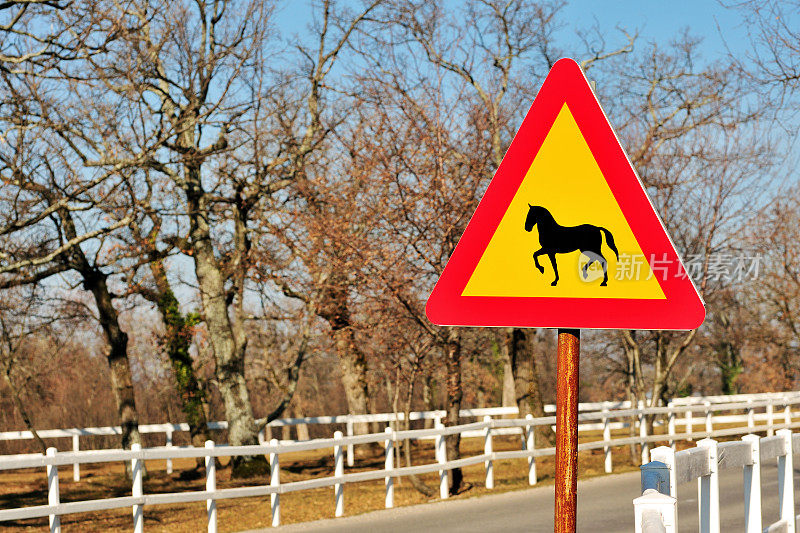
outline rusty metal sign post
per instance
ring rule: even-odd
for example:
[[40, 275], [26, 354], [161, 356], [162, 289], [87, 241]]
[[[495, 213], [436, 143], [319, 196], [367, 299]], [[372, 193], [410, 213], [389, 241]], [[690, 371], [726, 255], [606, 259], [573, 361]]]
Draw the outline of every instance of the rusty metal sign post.
[[556, 456], [555, 499], [555, 533], [574, 533], [576, 529], [577, 499], [578, 405], [579, 379], [580, 329], [559, 329], [557, 345], [557, 377], [556, 412]]

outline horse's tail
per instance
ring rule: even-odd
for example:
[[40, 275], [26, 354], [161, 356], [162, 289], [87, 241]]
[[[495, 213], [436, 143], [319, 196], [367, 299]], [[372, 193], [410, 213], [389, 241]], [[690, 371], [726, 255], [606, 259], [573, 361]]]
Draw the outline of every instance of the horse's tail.
[[612, 235], [610, 231], [602, 227], [598, 228], [604, 233], [608, 247], [614, 252], [618, 262], [619, 260], [619, 254], [617, 249]]

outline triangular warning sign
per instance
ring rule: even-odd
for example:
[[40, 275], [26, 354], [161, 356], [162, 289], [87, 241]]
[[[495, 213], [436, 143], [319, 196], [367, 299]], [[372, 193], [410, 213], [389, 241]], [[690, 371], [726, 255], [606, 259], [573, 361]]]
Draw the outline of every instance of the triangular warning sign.
[[649, 198], [577, 62], [563, 58], [553, 66], [427, 302], [427, 318], [439, 325], [687, 330], [697, 328], [704, 320], [705, 308]]

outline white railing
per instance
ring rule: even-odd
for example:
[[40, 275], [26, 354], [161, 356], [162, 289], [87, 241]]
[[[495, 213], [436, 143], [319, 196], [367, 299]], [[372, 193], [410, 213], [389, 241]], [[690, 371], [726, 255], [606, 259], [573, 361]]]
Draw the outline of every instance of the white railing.
[[[268, 444], [249, 446], [231, 446], [215, 447], [213, 441], [207, 441], [204, 448], [184, 447], [142, 449], [138, 444], [131, 450], [111, 450], [60, 452], [50, 447], [45, 454], [31, 454], [0, 457], [0, 470], [45, 467], [48, 481], [48, 505], [0, 510], [0, 521], [18, 520], [49, 516], [51, 531], [60, 532], [60, 515], [125, 507], [132, 507], [134, 531], [143, 531], [143, 506], [206, 501], [208, 530], [216, 531], [216, 500], [271, 495], [272, 526], [280, 526], [280, 495], [296, 491], [333, 486], [335, 517], [344, 515], [344, 497], [343, 488], [345, 484], [373, 480], [385, 480], [385, 506], [390, 509], [394, 504], [393, 478], [438, 471], [441, 498], [448, 498], [448, 474], [451, 469], [484, 463], [487, 487], [493, 487], [493, 461], [528, 457], [529, 469], [535, 472], [535, 457], [553, 454], [553, 448], [533, 449], [532, 429], [537, 423], [536, 419], [494, 420], [487, 416], [484, 421], [452, 427], [439, 426], [432, 429], [397, 431], [387, 428], [384, 433], [346, 437], [337, 430], [333, 439], [319, 439], [301, 442], [281, 443], [274, 439]], [[131, 496], [65, 503], [61, 503], [57, 471], [59, 466], [88, 463], [118, 462], [130, 460], [132, 476]], [[142, 481], [142, 461], [205, 457], [207, 479], [205, 491], [144, 495]], [[254, 456], [269, 455], [271, 468], [270, 485], [263, 486], [216, 489], [214, 457]], [[334, 476], [286, 483], [280, 481], [280, 454], [320, 449], [333, 448]], [[383, 443], [386, 453], [385, 468], [381, 470], [345, 473], [343, 447], [348, 444]], [[436, 463], [395, 469], [392, 450], [396, 441], [435, 438]], [[447, 462], [445, 451], [445, 436], [479, 430], [484, 435], [485, 449], [483, 454]], [[492, 439], [495, 429], [510, 429], [526, 434], [521, 450], [492, 452]], [[536, 483], [535, 474], [528, 479]]]
[[[771, 428], [774, 420], [776, 406], [787, 409], [792, 400], [800, 398], [800, 392], [789, 392], [677, 398], [669, 402], [669, 406], [696, 406], [691, 410], [682, 411], [683, 418], [669, 417], [669, 434], [675, 434], [675, 425], [683, 425], [686, 433], [692, 433], [695, 424], [694, 413], [699, 411], [703, 416], [702, 423], [710, 432], [714, 424], [728, 424], [746, 421], [751, 428], [758, 421], [766, 421]], [[268, 423], [268, 430], [279, 427], [299, 425], [324, 425], [343, 424], [348, 437], [353, 436], [355, 423], [368, 423], [391, 424], [405, 419], [404, 413], [379, 413], [362, 415], [343, 415], [278, 419]], [[37, 430], [42, 439], [70, 438], [73, 452], [80, 451], [80, 437], [121, 435], [121, 426], [104, 426], [100, 427]], [[138, 426], [140, 434], [164, 434], [165, 447], [173, 447], [173, 433], [190, 431], [187, 423], [167, 423], [163, 424], [143, 424]], [[585, 421], [579, 424], [579, 432], [603, 431], [606, 441], [611, 431], [630, 427], [626, 420], [611, 423], [610, 418], [621, 418], [609, 416]], [[462, 418], [491, 416], [493, 417], [518, 415], [518, 407], [494, 407], [486, 408], [461, 409], [460, 414]], [[579, 412], [592, 412], [617, 411], [631, 408], [631, 401], [580, 402]], [[445, 416], [445, 410], [419, 411], [409, 413], [409, 420], [433, 420], [436, 426]], [[13, 441], [34, 439], [30, 431], [0, 431], [0, 441]], [[739, 410], [743, 408], [727, 409], [729, 405], [747, 403], [747, 414], [738, 414], [714, 416], [712, 412], [723, 410]], [[639, 423], [647, 413], [638, 411], [625, 416], [636, 416], [641, 438], [647, 436], [647, 427]], [[346, 447], [347, 466], [354, 466], [354, 445], [350, 444]], [[227, 430], [227, 421], [208, 422], [209, 430]], [[80, 481], [80, 467], [77, 463], [73, 467], [73, 480]], [[606, 452], [606, 472], [610, 473], [612, 469], [610, 451]], [[648, 462], [648, 449], [646, 445], [642, 451], [642, 463]], [[555, 405], [545, 405], [545, 413], [555, 413]], [[263, 430], [259, 435], [259, 443], [269, 440]], [[169, 458], [166, 462], [167, 473], [172, 473], [172, 463]], [[476, 432], [464, 434], [465, 438], [481, 436]], [[755, 412], [763, 408], [764, 412]], [[642, 408], [641, 401], [637, 407]]]
[[800, 427], [797, 422], [777, 431], [777, 435], [761, 438], [752, 434], [744, 436], [741, 440], [721, 443], [708, 438], [698, 441], [697, 447], [677, 452], [668, 447], [660, 447], [653, 450], [652, 454], [654, 461], [642, 467], [642, 496], [634, 500], [635, 528], [636, 533], [677, 532], [677, 485], [698, 479], [699, 532], [704, 533], [720, 533], [719, 472], [726, 469], [739, 468], [743, 470], [744, 482], [743, 494], [745, 529], [746, 533], [762, 533], [761, 490], [761, 463], [777, 459], [778, 477], [779, 519], [767, 527], [763, 532], [795, 532], [796, 519], [794, 505], [793, 453], [800, 453], [800, 434], [793, 434], [789, 428]]
[[[216, 531], [216, 500], [271, 495], [272, 525], [280, 525], [280, 495], [291, 492], [333, 486], [335, 516], [344, 515], [344, 484], [384, 479], [385, 489], [385, 506], [390, 509], [394, 504], [394, 478], [415, 474], [438, 472], [441, 498], [448, 497], [448, 474], [453, 468], [484, 464], [486, 488], [494, 488], [494, 461], [525, 458], [527, 462], [529, 485], [537, 484], [536, 458], [555, 454], [554, 447], [535, 449], [533, 435], [535, 426], [553, 426], [556, 417], [513, 419], [494, 419], [485, 414], [483, 421], [444, 428], [439, 421], [433, 429], [396, 431], [389, 426], [383, 433], [351, 436], [336, 432], [333, 439], [320, 439], [298, 442], [272, 440], [267, 444], [251, 446], [216, 446], [209, 440], [204, 448], [184, 447], [162, 447], [142, 449], [137, 445], [131, 450], [108, 450], [57, 452], [55, 448], [48, 449], [46, 454], [0, 456], [0, 470], [45, 467], [48, 481], [48, 505], [0, 510], [0, 521], [17, 520], [49, 516], [52, 531], [60, 531], [59, 516], [67, 514], [124, 507], [132, 507], [135, 532], [143, 529], [143, 506], [206, 501], [208, 531]], [[674, 448], [663, 447], [653, 450], [654, 456], [664, 460], [666, 450], [679, 458], [680, 481], [690, 474], [705, 478], [711, 475], [708, 458], [712, 456], [710, 440], [701, 440], [699, 451], [674, 453], [675, 441], [762, 432], [771, 434], [775, 431], [800, 426], [800, 422], [794, 422], [793, 406], [800, 404], [800, 396], [793, 395], [712, 405], [708, 402], [635, 409], [608, 409], [578, 414], [581, 424], [602, 427], [602, 440], [580, 443], [579, 451], [604, 448], [606, 471], [611, 472], [611, 447], [640, 443], [645, 451], [652, 442], [669, 442]], [[57, 472], [58, 466], [130, 461], [132, 474], [131, 496], [96, 500], [61, 503]], [[141, 461], [205, 457], [207, 478], [206, 491], [157, 494], [143, 494]], [[268, 455], [271, 468], [270, 485], [217, 489], [213, 457]], [[332, 448], [335, 467], [333, 476], [286, 483], [280, 482], [280, 455], [287, 453]], [[406, 440], [435, 439], [435, 463], [396, 468], [393, 461], [394, 442]], [[382, 442], [386, 450], [384, 469], [345, 473], [345, 447]], [[636, 418], [642, 421], [648, 416], [667, 416], [666, 433], [648, 435], [646, 423], [640, 423], [640, 435], [632, 437], [611, 438], [612, 420]], [[446, 459], [444, 437], [456, 433], [463, 437], [478, 436], [484, 438], [484, 453], [452, 461]], [[516, 433], [520, 438], [520, 450], [493, 451], [493, 436]], [[785, 438], [782, 432], [779, 437], [762, 439], [761, 454], [780, 454], [778, 442]], [[691, 413], [704, 414], [704, 431], [693, 431]], [[641, 517], [637, 514], [638, 523], [661, 516], [641, 506]], [[773, 416], [775, 404], [784, 407], [784, 422], [776, 424]], [[720, 420], [744, 422], [741, 426], [713, 429]], [[703, 481], [710, 502], [715, 490], [713, 481]], [[678, 433], [676, 427], [681, 421], [686, 424], [686, 431]], [[719, 415], [726, 411], [745, 411], [741, 414]], [[755, 425], [758, 420], [764, 420], [767, 424]], [[758, 409], [764, 409], [765, 413], [754, 413]], [[727, 449], [729, 443], [718, 445]]]
[[[347, 436], [354, 436], [354, 424], [363, 422], [389, 424], [405, 420], [404, 413], [378, 413], [363, 415], [340, 415], [313, 417], [276, 419], [267, 425], [268, 430], [279, 427], [299, 425], [330, 425], [337, 424], [344, 425]], [[37, 434], [43, 439], [71, 438], [73, 452], [80, 451], [80, 437], [121, 435], [121, 426], [103, 426], [99, 427], [37, 430]], [[173, 434], [190, 431], [188, 423], [165, 423], [163, 424], [140, 424], [138, 427], [140, 434], [164, 434], [165, 447], [173, 447]], [[472, 417], [517, 415], [518, 407], [493, 407], [491, 408], [463, 409], [459, 413], [462, 418]], [[410, 412], [409, 420], [433, 420], [436, 426], [445, 416], [445, 410]], [[0, 441], [30, 440], [34, 438], [32, 431], [20, 430], [0, 432]], [[225, 430], [228, 426], [227, 421], [214, 421], [207, 424], [209, 430]], [[347, 465], [354, 466], [354, 447], [351, 443], [347, 448]], [[80, 481], [80, 466], [75, 464], [73, 470], [73, 480]], [[266, 436], [267, 432], [261, 431], [258, 436], [260, 444], [269, 440]], [[167, 459], [167, 473], [172, 473], [172, 462]], [[263, 419], [256, 422], [262, 423]]]

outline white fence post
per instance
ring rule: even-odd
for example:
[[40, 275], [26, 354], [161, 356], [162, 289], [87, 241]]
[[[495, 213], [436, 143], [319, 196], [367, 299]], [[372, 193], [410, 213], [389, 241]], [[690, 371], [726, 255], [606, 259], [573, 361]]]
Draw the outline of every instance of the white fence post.
[[784, 408], [784, 422], [787, 426], [787, 428], [791, 425], [792, 421], [792, 415], [790, 406], [787, 402], [787, 404]]
[[[635, 533], [658, 531], [666, 533], [677, 533], [676, 521], [677, 515], [677, 502], [675, 497], [662, 494], [653, 489], [646, 489], [642, 496], [633, 500], [635, 516]], [[644, 528], [646, 522], [648, 527]]]
[[752, 430], [755, 426], [754, 410], [752, 406], [753, 400], [748, 398], [747, 403], [749, 404], [747, 410], [747, 423], [748, 429]]
[[[270, 473], [270, 487], [277, 488], [280, 484], [280, 463], [279, 454], [276, 450], [269, 453]], [[274, 492], [270, 495], [271, 505], [271, 521], [272, 527], [276, 527], [280, 526], [280, 493]], [[279, 444], [278, 440], [273, 438], [270, 442], [270, 446], [277, 447]]]
[[[449, 495], [448, 478], [448, 472], [444, 467], [444, 465], [447, 461], [445, 442], [445, 436], [440, 434], [436, 436], [436, 457], [438, 462], [442, 467], [439, 472], [440, 478], [440, 498], [447, 499]], [[437, 428], [441, 429], [443, 426], [440, 420], [437, 420]]]
[[766, 408], [767, 416], [767, 421], [768, 425], [767, 434], [768, 437], [774, 436], [774, 430], [773, 426], [774, 422], [774, 412], [773, 399], [768, 399], [769, 403]]
[[[205, 455], [206, 484], [206, 492], [212, 492], [216, 491], [216, 463], [214, 455]], [[217, 513], [216, 502], [212, 495], [206, 500], [208, 533], [217, 533]], [[211, 450], [216, 446], [212, 440], [205, 440], [205, 449]]]
[[691, 409], [691, 404], [687, 405], [687, 409], [685, 413], [685, 419], [686, 425], [685, 423], [686, 433], [689, 434], [687, 438], [688, 441], [692, 441], [694, 440], [692, 436], [693, 430], [693, 412]]
[[[484, 454], [489, 456], [493, 453], [492, 438], [492, 425], [491, 427], [492, 419], [490, 415], [484, 416], [484, 421], [487, 425], [484, 432], [484, 436], [485, 440], [484, 445]], [[485, 487], [488, 489], [494, 489], [493, 462], [491, 458], [485, 460]]]
[[[344, 483], [337, 483], [334, 485], [335, 505], [335, 516], [340, 517], [344, 515], [343, 492]], [[338, 477], [344, 475], [344, 460], [342, 447], [341, 443], [334, 446], [335, 476]], [[343, 437], [342, 431], [336, 431], [334, 434], [334, 440], [341, 441]]]
[[[172, 428], [166, 429], [165, 438], [165, 443], [166, 447], [171, 448], [173, 447], [173, 432]], [[173, 463], [171, 457], [166, 460], [166, 474], [173, 474]]]
[[[603, 417], [603, 439], [606, 443], [611, 440], [610, 426], [609, 409], [605, 408], [602, 409]], [[611, 473], [613, 469], [611, 447], [607, 445], [604, 448], [604, 468], [606, 473]]]
[[[143, 460], [135, 456], [131, 462], [131, 471], [133, 480], [132, 485], [132, 497], [143, 497], [143, 476], [142, 472]], [[134, 526], [134, 533], [143, 533], [143, 505], [139, 504], [134, 504], [132, 509]], [[131, 445], [131, 451], [136, 452], [141, 452], [141, 446], [138, 442]]]
[[[57, 466], [53, 465], [47, 465], [46, 470], [48, 485], [48, 505], [52, 506], [56, 506], [60, 504], [60, 499], [58, 473]], [[51, 533], [61, 533], [60, 516], [56, 514], [49, 514], [49, 524]], [[49, 447], [46, 451], [46, 457], [56, 457], [57, 449], [53, 447]]]
[[[640, 438], [645, 439], [648, 435], [647, 426], [647, 422], [646, 418], [644, 414], [639, 414], [639, 422]], [[649, 455], [649, 444], [642, 439], [641, 446], [641, 458], [642, 464], [646, 464], [650, 462]]]
[[[347, 463], [348, 467], [354, 466], [354, 444], [348, 444], [347, 449]], [[346, 433], [348, 437], [353, 436], [354, 432], [354, 425], [350, 415], [348, 413], [347, 417], [346, 428]]]
[[698, 504], [700, 533], [720, 533], [719, 492], [719, 482], [718, 465], [717, 442], [711, 439], [708, 438], [698, 441], [698, 447], [707, 448], [708, 456], [709, 475], [698, 477]]
[[743, 469], [745, 527], [745, 533], [762, 533], [762, 527], [761, 494], [760, 463], [760, 439], [758, 435], [749, 434], [742, 437], [742, 440], [749, 443], [751, 447], [751, 465], [745, 465]]
[[385, 448], [385, 468], [386, 472], [385, 485], [385, 508], [394, 508], [394, 485], [392, 476], [390, 474], [394, 467], [394, 454], [393, 431], [391, 427], [387, 427], [385, 430], [386, 435]]
[[711, 404], [709, 401], [705, 401], [704, 404], [706, 406], [705, 415], [705, 430], [709, 435], [709, 439], [713, 431], [713, 412], [711, 408]]
[[[535, 430], [536, 426], [528, 424], [527, 429], [525, 446], [526, 450], [533, 452], [535, 449]], [[529, 481], [529, 485], [535, 485], [537, 482], [536, 461], [534, 456], [528, 457]], [[530, 422], [533, 418], [532, 414], [527, 414], [525, 419]]]
[[670, 409], [668, 416], [668, 423], [669, 445], [674, 452], [676, 448], [675, 439], [674, 437], [676, 432], [676, 415], [674, 409], [674, 401], [667, 402]]
[[786, 533], [794, 533], [795, 529], [794, 494], [793, 462], [792, 447], [792, 432], [788, 429], [782, 429], [777, 431], [777, 435], [783, 437], [785, 445], [785, 450], [784, 455], [778, 456], [778, 476], [780, 511], [780, 519], [786, 521], [787, 526]]
[[[78, 482], [80, 481], [80, 467], [77, 461], [73, 465], [73, 481]], [[72, 444], [73, 452], [77, 452], [80, 450], [79, 445], [79, 435], [76, 434], [72, 436]]]

